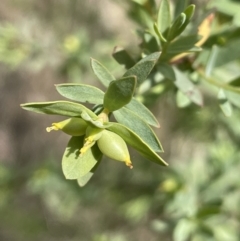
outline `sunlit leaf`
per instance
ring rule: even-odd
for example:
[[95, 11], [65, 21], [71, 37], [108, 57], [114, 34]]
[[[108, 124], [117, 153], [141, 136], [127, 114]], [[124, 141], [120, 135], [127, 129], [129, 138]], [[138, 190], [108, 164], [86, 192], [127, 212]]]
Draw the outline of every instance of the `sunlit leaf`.
[[151, 149], [152, 149], [156, 152], [163, 152], [162, 146], [161, 145], [158, 139], [153, 131], [148, 124], [144, 121], [139, 116], [123, 107], [123, 108], [114, 112], [113, 113], [117, 121], [130, 129], [138, 135], [139, 135], [142, 140], [149, 145]]
[[158, 28], [156, 23], [154, 23], [154, 30], [158, 37], [160, 41], [166, 43], [164, 42], [168, 42], [167, 41], [163, 35]]
[[137, 80], [135, 76], [127, 76], [129, 77], [122, 78], [111, 82], [104, 96], [104, 108], [111, 112], [121, 108], [122, 107], [130, 102], [133, 96], [136, 86], [136, 84]]
[[111, 81], [115, 80], [115, 77], [108, 71], [106, 67], [103, 66], [100, 62], [96, 60], [91, 58], [91, 66], [95, 75], [96, 75], [102, 84], [106, 87], [108, 86]]
[[57, 84], [56, 87], [57, 91], [63, 96], [69, 99], [80, 102], [88, 102], [94, 104], [102, 104], [103, 102], [104, 92], [97, 88], [93, 86], [82, 84]]
[[98, 167], [101, 162], [102, 159], [100, 157], [98, 161], [97, 159], [97, 164], [92, 168], [90, 172], [89, 172], [85, 175], [81, 177], [78, 178], [77, 181], [80, 187], [82, 187], [86, 185], [90, 180], [94, 174]]
[[161, 165], [167, 166], [168, 164], [159, 156], [156, 153], [141, 137], [125, 126], [118, 123], [114, 123], [107, 129], [109, 130], [116, 133], [117, 134], [123, 138], [126, 142], [128, 144], [138, 151], [139, 153], [149, 160]]
[[157, 26], [161, 33], [164, 33], [165, 30], [167, 30], [171, 23], [171, 18], [170, 7], [169, 0], [162, 0], [160, 4], [159, 10], [158, 13], [157, 22]]
[[97, 117], [91, 110], [80, 104], [72, 102], [64, 101], [54, 101], [50, 102], [35, 102], [23, 104], [20, 106], [24, 109], [38, 113], [45, 114], [53, 115], [57, 115], [73, 117], [81, 117], [81, 113], [84, 111], [88, 113], [88, 115], [92, 117], [93, 118], [97, 118]]
[[185, 9], [183, 13], [186, 15], [186, 18], [184, 22], [178, 30], [177, 32], [179, 33], [176, 35], [180, 35], [185, 29], [190, 22], [190, 21], [192, 18], [194, 14], [195, 10], [195, 5], [192, 4], [190, 5]]
[[[193, 49], [198, 41], [200, 37], [201, 36], [195, 35], [189, 35], [187, 36], [181, 37], [175, 41], [170, 44], [168, 48], [168, 53], [171, 54], [176, 54], [184, 52], [188, 52], [193, 51], [190, 49]], [[197, 48], [200, 50], [201, 50], [201, 48]]]
[[84, 137], [85, 136], [80, 136], [82, 137], [72, 137], [69, 142], [67, 146], [63, 155], [62, 162], [62, 166], [63, 172], [67, 180], [68, 179], [77, 179], [84, 176], [92, 170], [92, 169], [102, 157], [102, 154], [99, 149], [97, 145], [95, 145], [91, 148], [88, 149], [85, 153], [81, 154], [80, 155], [80, 150], [83, 145]]
[[159, 123], [155, 117], [147, 107], [146, 107], [140, 102], [133, 98], [130, 103], [129, 103], [124, 107], [127, 109], [128, 109], [133, 112], [141, 118], [147, 123], [150, 125], [157, 127], [161, 126], [159, 124]]
[[174, 10], [174, 15], [176, 19], [184, 10], [184, 8], [185, 10], [187, 5], [189, 1], [190, 0], [176, 0], [175, 2], [174, 0], [174, 5], [175, 9]]
[[137, 78], [137, 84], [140, 85], [147, 77], [155, 65], [161, 53], [160, 52], [156, 52], [149, 55], [142, 59], [131, 68], [127, 70], [123, 76], [124, 77], [131, 76], [135, 75]]
[[182, 26], [186, 20], [186, 14], [182, 13], [176, 18], [176, 19], [173, 23], [170, 29], [169, 30], [168, 34], [167, 39], [169, 42], [173, 40], [175, 38], [181, 33], [180, 30]]

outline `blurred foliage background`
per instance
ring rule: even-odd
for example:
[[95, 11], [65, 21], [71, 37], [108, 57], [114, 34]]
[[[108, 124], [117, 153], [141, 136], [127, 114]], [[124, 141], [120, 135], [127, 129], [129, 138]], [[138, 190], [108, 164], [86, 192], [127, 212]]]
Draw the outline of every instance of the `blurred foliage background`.
[[[98, 59], [116, 75], [123, 70], [110, 56], [115, 45], [125, 46], [134, 57], [138, 55], [140, 41], [135, 32], [140, 23], [139, 15], [135, 4], [141, 5], [143, 10], [149, 6], [147, 1], [90, 0], [86, 1], [68, 0], [17, 1], [13, 0], [0, 0], [0, 107], [1, 112], [0, 125], [0, 240], [7, 241], [55, 241], [75, 241], [79, 240], [102, 241], [159, 241], [236, 241], [240, 240], [240, 154], [239, 145], [240, 141], [239, 112], [240, 100], [239, 95], [229, 95], [229, 106], [222, 112], [217, 99], [217, 91], [206, 82], [199, 87], [204, 95], [204, 107], [199, 107], [193, 104], [180, 108], [175, 96], [177, 90], [162, 91], [160, 84], [147, 94], [153, 96], [155, 101], [146, 102], [161, 123], [161, 128], [156, 130], [165, 150], [164, 159], [171, 164], [169, 168], [163, 168], [143, 161], [135, 152], [131, 153], [135, 168], [131, 171], [120, 164], [106, 159], [87, 186], [81, 189], [75, 182], [66, 181], [61, 171], [61, 155], [69, 138], [60, 132], [48, 134], [44, 129], [57, 118], [25, 113], [18, 104], [33, 101], [42, 101], [60, 99], [53, 85], [58, 83], [77, 82], [98, 85], [89, 65], [90, 57]], [[217, 48], [220, 54], [212, 75], [217, 80], [230, 82], [235, 86], [239, 86], [240, 49], [239, 45], [240, 33], [240, 2], [232, 0], [181, 1], [187, 4], [196, 3], [195, 21], [203, 17], [204, 13], [214, 9], [216, 18], [208, 41], [204, 44], [202, 52], [196, 55], [198, 63], [204, 65], [212, 47]], [[189, 68], [186, 61], [182, 64], [185, 69]]]

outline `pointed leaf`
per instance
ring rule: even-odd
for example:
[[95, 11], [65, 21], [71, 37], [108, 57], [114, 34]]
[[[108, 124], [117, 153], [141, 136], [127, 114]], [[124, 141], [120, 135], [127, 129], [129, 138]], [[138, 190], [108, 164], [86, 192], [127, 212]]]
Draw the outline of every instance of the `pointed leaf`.
[[[170, 44], [168, 48], [167, 53], [172, 56], [173, 56], [180, 53], [187, 52], [192, 52], [192, 49], [197, 46], [194, 45], [199, 41], [200, 37], [201, 36], [195, 35], [189, 35], [187, 36], [181, 37], [175, 41]], [[200, 50], [202, 49], [198, 47], [199, 48], [195, 50], [201, 51]]]
[[218, 47], [214, 45], [211, 50], [206, 66], [205, 73], [208, 78], [210, 76], [212, 72], [215, 67], [217, 58], [218, 58], [218, 52], [219, 48]]
[[178, 89], [182, 91], [192, 102], [200, 106], [203, 106], [203, 98], [201, 93], [195, 85], [190, 81], [186, 75], [179, 70], [177, 68], [173, 67], [174, 72], [176, 77], [176, 79], [174, 82], [174, 83]]
[[135, 63], [135, 62], [129, 54], [125, 49], [119, 47], [115, 47], [112, 54], [113, 57], [119, 64], [124, 65], [125, 65], [125, 68], [128, 69], [132, 67]]
[[85, 186], [90, 180], [94, 174], [94, 173], [90, 171], [90, 172], [83, 176], [77, 179], [78, 185], [81, 187]]
[[121, 108], [122, 107], [130, 102], [133, 96], [135, 90], [136, 84], [137, 81], [135, 76], [129, 76], [124, 78], [116, 80], [111, 82], [104, 96], [104, 108], [111, 112]]
[[98, 148], [98, 146], [96, 145], [86, 151], [84, 154], [80, 154], [80, 148], [83, 146], [84, 136], [80, 136], [82, 137], [72, 137], [69, 142], [67, 146], [63, 155], [62, 161], [62, 165], [64, 176], [65, 174], [66, 179], [77, 179], [84, 176], [92, 170], [92, 169], [102, 157], [102, 154]]
[[147, 143], [143, 141], [143, 139], [131, 130], [129, 129], [125, 126], [118, 123], [114, 123], [107, 129], [117, 134], [123, 138], [125, 142], [131, 146], [135, 149], [142, 155], [149, 160], [161, 165], [167, 166], [168, 165], [161, 157], [157, 155]]
[[115, 80], [115, 77], [108, 71], [106, 67], [104, 67], [101, 63], [96, 60], [91, 58], [91, 66], [95, 75], [96, 75], [102, 84], [106, 87], [108, 86], [111, 81]]
[[139, 135], [142, 140], [149, 145], [151, 149], [156, 152], [163, 152], [163, 149], [158, 139], [153, 131], [148, 124], [139, 117], [134, 113], [130, 111], [129, 111], [124, 107], [114, 112], [113, 113], [117, 121], [130, 129], [138, 135]]
[[186, 15], [186, 20], [184, 22], [178, 30], [177, 36], [178, 35], [180, 35], [185, 29], [190, 22], [190, 21], [194, 14], [195, 10], [195, 5], [192, 4], [190, 5], [184, 10], [184, 14]]
[[190, 0], [178, 0], [174, 2], [175, 9], [174, 10], [174, 15], [176, 19], [177, 17], [178, 16], [183, 12], [187, 5], [189, 1]]
[[59, 85], [55, 85], [57, 90], [60, 94], [66, 98], [76, 101], [81, 102], [87, 102], [93, 104], [102, 104], [103, 102], [104, 92], [97, 88], [93, 86], [82, 84], [57, 84]]
[[169, 0], [162, 0], [160, 4], [159, 10], [158, 13], [157, 22], [158, 28], [162, 34], [165, 30], [167, 30], [171, 23], [171, 18], [170, 7]]
[[149, 109], [146, 107], [140, 102], [133, 98], [130, 103], [129, 103], [124, 107], [127, 109], [133, 112], [141, 118], [148, 124], [156, 127], [160, 127], [160, 125], [158, 121]]
[[166, 43], [167, 41], [164, 37], [163, 35], [158, 28], [156, 23], [154, 23], [154, 30], [158, 37], [160, 41], [161, 42]]
[[80, 104], [72, 102], [64, 101], [53, 101], [51, 102], [37, 102], [22, 104], [21, 105], [22, 108], [27, 110], [43, 114], [56, 115], [66, 116], [73, 117], [81, 117], [81, 113], [84, 111], [88, 113], [88, 115], [92, 117], [93, 118], [97, 118], [97, 117], [91, 110]]
[[90, 172], [89, 172], [85, 175], [77, 179], [77, 181], [80, 187], [82, 187], [86, 185], [92, 177], [97, 169], [99, 165], [100, 164], [102, 159], [100, 157], [100, 160], [98, 160], [96, 165], [92, 168]]
[[123, 77], [134, 75], [137, 77], [137, 84], [140, 85], [147, 77], [155, 65], [160, 56], [161, 53], [159, 52], [155, 52], [142, 59], [136, 64], [131, 68], [127, 70]]
[[218, 94], [218, 98], [220, 107], [224, 114], [224, 115], [228, 117], [232, 115], [232, 106], [230, 102], [228, 100], [223, 90], [224, 89], [220, 89]]
[[176, 18], [176, 19], [173, 23], [168, 33], [167, 40], [169, 42], [171, 41], [181, 34], [181, 31], [179, 34], [179, 31], [186, 20], [186, 14], [182, 13]]

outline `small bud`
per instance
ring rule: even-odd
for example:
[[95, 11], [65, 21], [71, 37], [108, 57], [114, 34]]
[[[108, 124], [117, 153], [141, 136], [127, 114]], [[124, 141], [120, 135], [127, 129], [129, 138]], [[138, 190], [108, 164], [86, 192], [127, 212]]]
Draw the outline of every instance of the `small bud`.
[[103, 129], [89, 126], [88, 127], [86, 130], [86, 138], [84, 140], [84, 144], [82, 148], [80, 150], [81, 155], [83, 154], [96, 143], [97, 140], [101, 137]]
[[107, 130], [103, 130], [101, 136], [97, 142], [97, 144], [101, 152], [108, 157], [115, 160], [125, 162], [126, 165], [130, 167], [131, 170], [133, 167], [131, 162], [130, 157], [127, 146], [125, 142], [120, 136], [113, 132]]
[[72, 136], [81, 136], [85, 134], [88, 124], [87, 126], [87, 122], [80, 118], [70, 118], [63, 121], [56, 123], [52, 123], [52, 126], [46, 128], [47, 132], [49, 132], [53, 130], [61, 130], [67, 134], [71, 135]]

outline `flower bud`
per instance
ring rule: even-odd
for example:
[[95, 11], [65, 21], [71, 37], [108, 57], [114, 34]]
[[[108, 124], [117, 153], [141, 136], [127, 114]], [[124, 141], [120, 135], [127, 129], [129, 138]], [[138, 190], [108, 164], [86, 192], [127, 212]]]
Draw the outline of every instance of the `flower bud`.
[[67, 134], [71, 135], [72, 136], [81, 136], [85, 134], [87, 127], [87, 122], [80, 118], [70, 118], [63, 121], [56, 123], [52, 123], [52, 126], [46, 128], [47, 132], [49, 132], [53, 130], [61, 130]]
[[84, 140], [84, 144], [82, 148], [80, 150], [81, 155], [83, 154], [96, 143], [97, 140], [101, 137], [103, 129], [95, 127], [89, 126], [88, 127], [86, 130], [86, 136]]
[[113, 132], [107, 130], [103, 130], [101, 136], [97, 142], [97, 144], [101, 152], [105, 155], [110, 158], [118, 161], [122, 161], [126, 163], [126, 165], [130, 167], [131, 168], [133, 168], [127, 146], [125, 142], [120, 136]]

